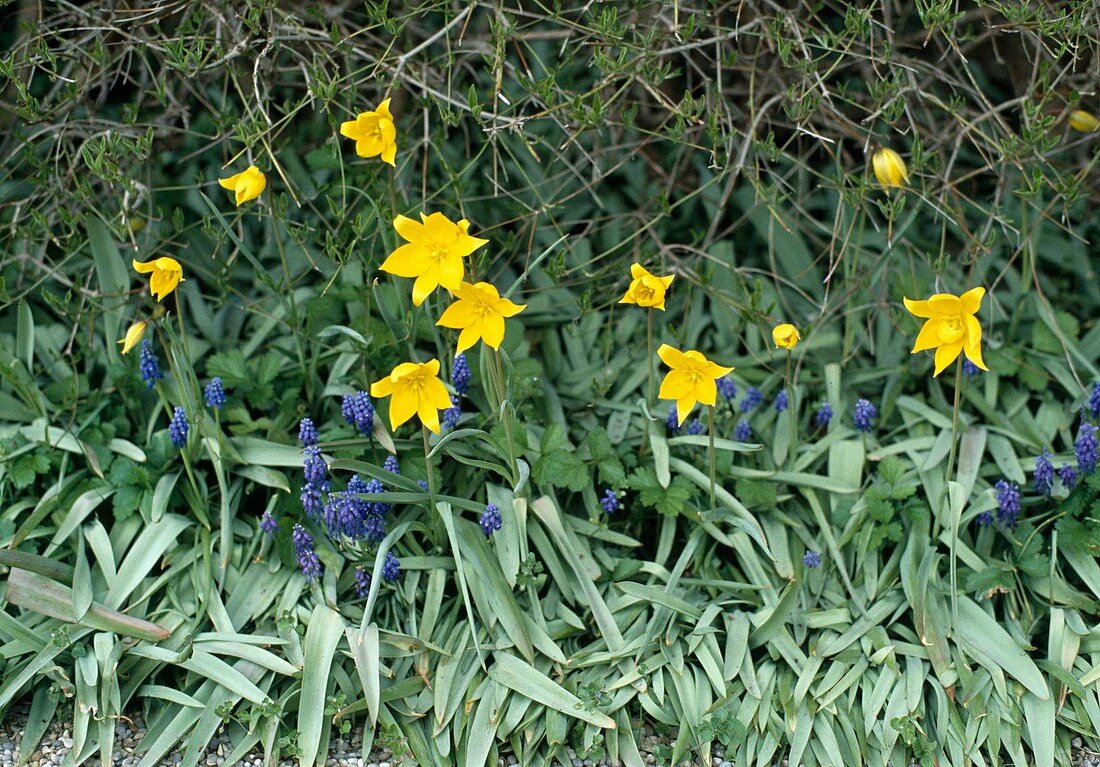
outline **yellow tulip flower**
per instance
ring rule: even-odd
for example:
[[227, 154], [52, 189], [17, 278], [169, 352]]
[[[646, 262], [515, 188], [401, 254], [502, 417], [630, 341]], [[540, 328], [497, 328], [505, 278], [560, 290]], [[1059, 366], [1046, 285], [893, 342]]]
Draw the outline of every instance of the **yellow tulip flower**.
[[497, 289], [494, 285], [484, 282], [472, 284], [463, 281], [455, 292], [456, 300], [444, 312], [436, 324], [442, 327], [461, 330], [457, 343], [456, 354], [461, 353], [474, 345], [479, 340], [494, 349], [498, 349], [505, 335], [505, 319], [519, 314], [527, 305], [517, 305], [508, 299], [500, 297]]
[[1070, 112], [1068, 118], [1068, 123], [1072, 129], [1082, 132], [1093, 132], [1100, 129], [1100, 120], [1090, 112], [1078, 109]]
[[938, 375], [963, 353], [975, 365], [983, 370], [987, 370], [983, 360], [980, 346], [982, 331], [976, 316], [985, 292], [984, 287], [976, 287], [959, 296], [949, 294], [938, 294], [931, 296], [928, 300], [916, 301], [905, 298], [904, 303], [908, 311], [915, 316], [927, 320], [919, 332], [912, 353], [935, 349], [935, 362], [934, 377]]
[[716, 380], [731, 372], [735, 368], [721, 366], [709, 360], [702, 354], [695, 350], [683, 352], [663, 343], [658, 350], [659, 357], [671, 369], [662, 382], [658, 396], [662, 399], [675, 400], [680, 426], [696, 404], [715, 405], [717, 392]]
[[220, 186], [235, 193], [235, 203], [238, 207], [243, 203], [259, 197], [266, 188], [266, 176], [256, 166], [251, 165], [244, 171], [224, 179], [219, 179]]
[[182, 268], [179, 262], [170, 257], [161, 257], [148, 262], [139, 262], [133, 259], [132, 266], [138, 273], [151, 274], [150, 281], [151, 294], [160, 301], [175, 290], [179, 283], [183, 281]]
[[902, 187], [909, 182], [906, 163], [896, 151], [888, 148], [879, 148], [872, 156], [872, 165], [874, 174], [881, 185], [888, 193], [891, 187]]
[[393, 431], [417, 414], [424, 426], [436, 434], [440, 433], [439, 411], [452, 407], [450, 396], [442, 381], [437, 377], [440, 369], [440, 363], [436, 358], [426, 363], [402, 363], [395, 367], [389, 375], [373, 383], [370, 389], [371, 396], [377, 398], [391, 396], [389, 415]]
[[392, 252], [381, 266], [382, 271], [401, 277], [415, 278], [412, 297], [415, 306], [420, 306], [429, 294], [441, 285], [447, 290], [458, 291], [465, 273], [463, 260], [489, 241], [468, 235], [469, 222], [463, 218], [456, 224], [440, 213], [434, 213], [429, 216], [421, 213], [422, 223], [400, 215], [394, 220], [394, 226], [400, 236], [409, 242]]
[[794, 325], [787, 323], [777, 325], [773, 328], [772, 335], [773, 341], [777, 348], [783, 348], [791, 351], [801, 339], [799, 332]]
[[360, 157], [368, 158], [381, 155], [381, 160], [395, 167], [396, 143], [396, 131], [393, 115], [389, 112], [390, 99], [386, 99], [373, 111], [368, 111], [358, 114], [355, 120], [343, 122], [340, 127], [340, 135], [356, 140], [356, 152]]
[[122, 356], [126, 354], [136, 345], [142, 340], [147, 328], [147, 321], [137, 321], [128, 328], [124, 337], [117, 342], [123, 345], [121, 352]]
[[618, 303], [634, 304], [648, 308], [665, 309], [665, 299], [667, 290], [674, 278], [674, 275], [660, 277], [652, 274], [638, 263], [633, 263], [631, 269], [632, 281], [626, 293]]

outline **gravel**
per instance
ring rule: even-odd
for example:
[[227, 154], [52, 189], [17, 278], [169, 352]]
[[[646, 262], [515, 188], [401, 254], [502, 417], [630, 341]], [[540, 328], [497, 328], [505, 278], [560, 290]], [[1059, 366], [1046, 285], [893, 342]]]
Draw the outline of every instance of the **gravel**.
[[[333, 738], [325, 767], [416, 767], [416, 763], [395, 755], [387, 748], [374, 749], [365, 761], [362, 756], [362, 727], [357, 727], [345, 738]], [[146, 729], [139, 714], [119, 721], [115, 729], [114, 767], [135, 767], [143, 755], [138, 750]], [[29, 767], [58, 767], [72, 747], [71, 733], [64, 723], [55, 721], [41, 739], [38, 750], [28, 761]], [[20, 744], [26, 722], [27, 709], [16, 706], [11, 709], [0, 727], [0, 767], [14, 767], [20, 757]], [[642, 757], [647, 765], [667, 766], [658, 761], [658, 754], [667, 754], [671, 741], [646, 729], [639, 745]], [[227, 735], [218, 732], [198, 761], [198, 765], [208, 767], [226, 767], [225, 758], [232, 748]], [[1100, 767], [1100, 753], [1089, 750], [1078, 737], [1072, 740], [1073, 754], [1072, 767]], [[575, 767], [612, 767], [608, 759], [581, 758], [573, 749], [567, 748], [567, 760]], [[246, 767], [262, 767], [264, 761], [262, 751], [252, 751], [234, 765]], [[721, 745], [716, 744], [712, 750], [711, 767], [732, 767], [732, 762], [726, 759]], [[161, 763], [161, 767], [176, 767], [181, 760], [181, 754], [177, 752], [168, 755]], [[512, 767], [517, 764], [516, 756], [505, 754], [498, 759], [497, 767]], [[297, 767], [297, 759], [282, 758], [278, 767]], [[696, 763], [686, 760], [678, 767], [697, 767]], [[775, 767], [789, 767], [784, 758]]]

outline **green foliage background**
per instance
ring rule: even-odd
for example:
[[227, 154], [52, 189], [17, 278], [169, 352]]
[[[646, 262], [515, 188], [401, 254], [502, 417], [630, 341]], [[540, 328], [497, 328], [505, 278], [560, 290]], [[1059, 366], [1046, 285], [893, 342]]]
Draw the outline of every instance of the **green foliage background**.
[[[0, 595], [0, 713], [29, 700], [32, 744], [55, 716], [71, 723], [76, 761], [110, 754], [115, 718], [140, 707], [149, 726], [141, 767], [178, 748], [187, 767], [221, 726], [240, 752], [292, 753], [309, 765], [353, 718], [368, 722], [365, 750], [383, 742], [416, 763], [479, 765], [506, 748], [530, 765], [572, 749], [637, 765], [641, 722], [672, 734], [665, 763], [703, 759], [717, 741], [738, 764], [922, 763], [1048, 765], [1066, 760], [1072, 735], [1100, 731], [1096, 477], [1050, 501], [1028, 495], [1019, 527], [978, 527], [1001, 477], [1026, 485], [1036, 455], [1047, 446], [1065, 463], [1100, 356], [1096, 136], [1068, 130], [1067, 109], [1098, 112], [1098, 11], [1092, 2], [638, 3], [314, 3], [8, 4], [3, 27], [0, 206], [0, 561], [11, 567]], [[494, 423], [478, 353], [463, 428], [434, 453], [442, 504], [432, 508], [416, 480], [427, 475], [418, 435], [396, 434], [402, 477], [383, 472], [384, 443], [358, 438], [339, 421], [339, 398], [409, 358], [450, 360], [451, 338], [409, 303], [407, 284], [377, 271], [396, 244], [392, 217], [426, 210], [467, 218], [489, 241], [470, 268], [529, 306], [505, 339], [511, 402], [520, 428], [513, 445]], [[618, 303], [633, 260], [677, 276], [656, 337], [736, 366], [739, 389], [755, 384], [771, 398], [783, 385], [788, 361], [770, 347], [770, 326], [794, 321], [806, 338], [793, 354], [793, 409], [752, 413], [753, 443], [733, 442], [734, 403], [718, 408], [717, 503], [709, 503], [705, 436], [665, 435], [663, 405], [643, 447], [646, 316]], [[314, 417], [335, 475], [384, 478], [396, 522], [379, 548], [320, 545], [326, 576], [310, 587], [296, 571], [287, 532], [301, 516], [296, 423]], [[953, 376], [932, 380], [928, 356], [907, 354], [916, 326], [899, 299], [983, 285], [989, 290], [981, 315], [990, 373], [964, 380], [956, 469], [951, 475]], [[165, 254], [182, 261], [187, 279], [155, 328], [167, 381], [149, 394], [114, 341], [155, 308], [127, 263]], [[355, 157], [338, 124], [390, 95], [399, 122], [398, 168]], [[270, 180], [263, 198], [235, 210], [215, 180], [255, 162]], [[886, 196], [867, 169], [878, 145], [906, 156], [912, 186]], [[403, 580], [354, 599], [353, 567], [377, 568], [391, 546], [402, 559]], [[185, 405], [194, 431], [183, 453], [170, 447], [165, 427], [172, 405]], [[218, 417], [201, 405], [201, 385], [218, 374], [231, 399]], [[880, 407], [874, 434], [852, 429], [851, 406], [862, 395]], [[475, 522], [488, 501], [502, 507], [505, 527], [488, 542]], [[607, 486], [623, 492], [627, 511], [605, 520], [597, 500]], [[826, 400], [837, 414], [827, 430], [812, 426], [813, 411]], [[256, 530], [265, 509], [283, 521], [274, 541]], [[518, 487], [504, 464], [512, 451], [529, 467]], [[821, 551], [821, 569], [803, 568], [805, 550]]]

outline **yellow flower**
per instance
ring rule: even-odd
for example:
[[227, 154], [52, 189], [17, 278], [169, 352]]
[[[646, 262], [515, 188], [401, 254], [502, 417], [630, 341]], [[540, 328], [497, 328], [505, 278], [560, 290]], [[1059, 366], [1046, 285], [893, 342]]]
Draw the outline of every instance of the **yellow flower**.
[[179, 283], [183, 281], [182, 274], [182, 268], [178, 261], [170, 257], [161, 257], [152, 261], [146, 262], [139, 262], [133, 259], [132, 266], [139, 274], [151, 273], [150, 282], [150, 287], [152, 295], [161, 301], [176, 289]]
[[905, 298], [904, 303], [908, 311], [915, 316], [927, 320], [919, 332], [912, 353], [935, 348], [935, 365], [934, 376], [938, 375], [962, 353], [975, 365], [983, 370], [987, 370], [983, 360], [980, 346], [982, 331], [976, 316], [985, 292], [985, 288], [977, 287], [959, 296], [948, 294], [937, 294], [925, 301], [915, 301]]
[[500, 297], [497, 289], [494, 285], [484, 282], [473, 284], [462, 282], [455, 292], [456, 300], [444, 311], [436, 325], [443, 327], [462, 330], [457, 341], [456, 355], [471, 347], [479, 340], [497, 350], [505, 335], [505, 318], [515, 316], [527, 306], [515, 304], [508, 299]]
[[392, 396], [389, 409], [391, 426], [394, 431], [414, 415], [418, 415], [425, 427], [437, 434], [441, 433], [438, 411], [452, 407], [450, 397], [443, 383], [437, 376], [441, 365], [436, 358], [426, 363], [402, 363], [395, 367], [389, 375], [373, 383], [370, 390], [371, 396], [377, 398]]
[[355, 120], [343, 122], [340, 127], [340, 134], [356, 141], [356, 154], [365, 158], [381, 155], [381, 160], [395, 167], [396, 144], [395, 142], [396, 132], [393, 115], [389, 111], [390, 99], [386, 99], [373, 111], [359, 113]]
[[146, 331], [147, 325], [147, 321], [137, 321], [130, 326], [127, 330], [124, 338], [119, 340], [118, 343], [123, 345], [121, 354], [125, 355], [136, 345], [141, 341]]
[[675, 275], [660, 277], [652, 274], [639, 264], [633, 263], [631, 269], [632, 281], [626, 293], [619, 303], [635, 304], [644, 307], [664, 310], [666, 292]]
[[1090, 112], [1078, 109], [1071, 111], [1068, 117], [1068, 123], [1072, 129], [1082, 132], [1093, 132], [1100, 129], [1100, 120]]
[[446, 290], [457, 291], [465, 274], [463, 259], [489, 241], [468, 235], [469, 222], [463, 218], [456, 224], [440, 213], [434, 213], [429, 216], [421, 213], [422, 223], [400, 215], [394, 220], [394, 226], [400, 236], [408, 242], [392, 252], [381, 266], [381, 270], [400, 277], [415, 278], [412, 297], [415, 306], [420, 306], [429, 294], [441, 284]]
[[662, 382], [659, 393], [661, 399], [675, 400], [680, 426], [697, 402], [706, 405], [715, 405], [717, 390], [715, 381], [731, 372], [734, 368], [721, 366], [709, 360], [699, 352], [694, 350], [683, 352], [663, 343], [658, 350], [659, 357], [671, 369]]
[[777, 348], [784, 348], [791, 351], [801, 339], [799, 332], [794, 325], [787, 323], [777, 325], [773, 328], [772, 335], [773, 341]]
[[906, 164], [899, 154], [890, 148], [879, 148], [872, 156], [873, 172], [879, 182], [888, 193], [891, 187], [901, 187], [909, 182]]
[[266, 175], [255, 166], [251, 165], [244, 171], [218, 181], [220, 186], [235, 193], [235, 203], [238, 207], [243, 203], [259, 197], [266, 188]]

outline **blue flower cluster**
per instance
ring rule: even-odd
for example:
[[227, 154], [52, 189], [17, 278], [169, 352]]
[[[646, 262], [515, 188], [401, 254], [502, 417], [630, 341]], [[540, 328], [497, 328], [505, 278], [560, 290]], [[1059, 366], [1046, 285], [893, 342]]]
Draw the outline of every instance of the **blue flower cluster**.
[[451, 373], [451, 378], [452, 384], [456, 392], [460, 395], [465, 395], [468, 391], [471, 376], [471, 372], [464, 353], [460, 353], [454, 357]]
[[387, 552], [382, 569], [382, 576], [384, 580], [390, 583], [396, 582], [401, 576], [400, 562], [392, 550]]
[[964, 374], [971, 376], [979, 374], [982, 370], [967, 358], [963, 358], [962, 367]]
[[802, 559], [803, 565], [808, 568], [815, 569], [820, 567], [822, 560], [819, 552], [810, 550], [806, 551]]
[[1034, 487], [1037, 492], [1045, 496], [1049, 496], [1052, 492], [1055, 473], [1051, 453], [1047, 448], [1043, 448], [1041, 454], [1036, 458], [1034, 474]]
[[776, 412], [781, 412], [786, 411], [789, 407], [789, 399], [787, 391], [784, 389], [778, 392], [774, 400], [774, 408]]
[[1097, 437], [1098, 427], [1083, 420], [1079, 428], [1077, 437], [1074, 443], [1074, 448], [1078, 471], [1082, 475], [1089, 474], [1096, 470], [1098, 462], [1100, 462], [1100, 444]]
[[303, 447], [312, 447], [318, 444], [319, 436], [312, 419], [306, 417], [301, 419], [299, 429], [298, 438]]
[[697, 417], [688, 421], [686, 432], [689, 435], [696, 436], [704, 434], [706, 432], [706, 428], [700, 419]]
[[676, 407], [674, 404], [667, 415], [666, 424], [667, 429], [670, 434], [678, 434], [680, 430], [678, 420], [678, 412]]
[[278, 522], [269, 511], [265, 511], [262, 516], [259, 524], [261, 531], [267, 535], [272, 536], [274, 535], [278, 528]]
[[357, 598], [362, 599], [366, 598], [369, 594], [371, 583], [371, 574], [366, 569], [361, 566], [357, 566], [354, 571], [355, 587]]
[[742, 442], [746, 442], [752, 438], [752, 432], [750, 424], [748, 420], [743, 418], [736, 424], [735, 431], [735, 440]]
[[870, 433], [873, 428], [872, 421], [876, 419], [878, 415], [877, 407], [867, 399], [860, 398], [856, 401], [854, 409], [854, 425], [857, 430], [864, 433]]
[[731, 377], [727, 375], [717, 379], [716, 384], [718, 392], [722, 395], [725, 400], [730, 401], [736, 398], [737, 390], [737, 386]]
[[383, 468], [387, 471], [396, 475], [400, 475], [399, 461], [396, 455], [390, 454], [384, 459]]
[[298, 564], [303, 574], [309, 582], [321, 577], [322, 572], [321, 562], [315, 550], [313, 538], [299, 523], [293, 527], [292, 539]]
[[762, 391], [755, 387], [749, 387], [746, 391], [744, 396], [738, 406], [739, 410], [743, 413], [747, 413], [753, 410], [763, 403], [764, 397]]
[[139, 362], [139, 367], [141, 379], [146, 385], [147, 389], [151, 390], [154, 386], [157, 380], [161, 380], [164, 376], [159, 367], [159, 362], [150, 340], [146, 339], [142, 341]]
[[479, 523], [483, 533], [487, 538], [495, 532], [501, 529], [502, 523], [502, 519], [499, 508], [496, 504], [489, 503], [482, 513]]
[[209, 407], [219, 410], [225, 405], [227, 399], [222, 380], [220, 377], [215, 377], [204, 387], [204, 398], [205, 404]]
[[450, 397], [452, 406], [443, 412], [441, 422], [441, 426], [444, 431], [451, 431], [457, 426], [462, 414], [461, 401], [460, 397], [453, 393]]
[[815, 413], [814, 420], [815, 425], [821, 428], [826, 428], [829, 424], [833, 416], [833, 410], [828, 402], [823, 402]]
[[622, 505], [618, 495], [612, 488], [606, 488], [603, 495], [600, 499], [600, 503], [603, 510], [607, 515], [611, 515], [622, 509]]
[[1087, 409], [1094, 419], [1100, 419], [1100, 381], [1096, 381], [1093, 385], [1087, 404]]
[[346, 423], [355, 428], [364, 436], [370, 436], [373, 431], [374, 408], [366, 391], [356, 391], [358, 392], [344, 394], [341, 405], [341, 414]]
[[997, 520], [1007, 526], [1014, 526], [1018, 520], [1021, 509], [1021, 499], [1019, 487], [1016, 483], [1002, 479], [995, 484], [995, 496], [998, 503]]
[[184, 448], [189, 431], [189, 425], [186, 416], [186, 410], [181, 406], [175, 406], [173, 413], [168, 429], [171, 442], [176, 448]]

